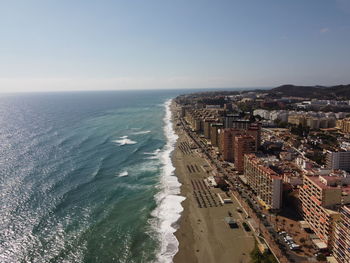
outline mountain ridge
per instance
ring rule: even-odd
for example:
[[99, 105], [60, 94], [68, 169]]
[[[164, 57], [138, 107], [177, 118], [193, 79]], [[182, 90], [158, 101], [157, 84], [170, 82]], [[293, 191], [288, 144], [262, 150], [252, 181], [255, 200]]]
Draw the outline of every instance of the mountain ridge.
[[269, 94], [274, 95], [281, 95], [288, 96], [301, 97], [329, 99], [339, 98], [346, 99], [350, 99], [350, 84], [343, 85], [327, 86], [299, 86], [291, 84], [286, 84], [269, 90]]

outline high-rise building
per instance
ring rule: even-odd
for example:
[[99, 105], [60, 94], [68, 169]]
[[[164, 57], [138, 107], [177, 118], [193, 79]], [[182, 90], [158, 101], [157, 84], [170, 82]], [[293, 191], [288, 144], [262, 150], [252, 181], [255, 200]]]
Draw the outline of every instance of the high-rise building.
[[282, 192], [283, 188], [282, 177], [280, 176], [274, 171], [269, 167], [269, 158], [260, 158], [253, 154], [246, 154], [244, 157], [244, 174], [247, 180], [248, 184], [256, 194], [258, 198], [264, 205], [267, 209], [271, 209], [273, 210], [280, 209], [282, 205]]
[[332, 236], [334, 224], [339, 218], [340, 216], [336, 209], [342, 204], [349, 202], [349, 196], [343, 194], [349, 190], [349, 188], [343, 185], [348, 183], [348, 178], [339, 176], [321, 175], [308, 176], [304, 175], [303, 178], [303, 186], [300, 191], [299, 198], [301, 202], [304, 220], [308, 222], [311, 228], [315, 233], [328, 247], [332, 247]]
[[204, 121], [204, 136], [206, 139], [210, 139], [211, 123], [213, 123], [217, 122], [217, 119], [211, 118], [206, 118]]
[[238, 114], [226, 114], [226, 115], [224, 119], [224, 127], [227, 128], [233, 128], [233, 121], [239, 119], [240, 117], [240, 115]]
[[250, 120], [233, 120], [232, 125], [231, 127], [235, 129], [249, 129], [252, 123]]
[[211, 123], [210, 126], [210, 137], [211, 145], [217, 147], [219, 142], [219, 130], [222, 129], [223, 125], [222, 123]]
[[248, 135], [253, 137], [255, 142], [255, 147], [254, 152], [256, 152], [260, 146], [261, 142], [261, 125], [259, 124], [251, 124], [251, 126], [247, 129], [236, 129], [232, 128], [226, 129], [222, 129], [220, 132], [220, 144], [219, 148], [223, 158], [226, 161], [233, 162], [234, 160], [234, 139], [236, 136], [243, 135]]
[[233, 139], [235, 135], [234, 131], [237, 131], [233, 129], [223, 129], [221, 130], [220, 131], [220, 144], [219, 148], [222, 155], [223, 160], [231, 162], [233, 161]]
[[251, 136], [255, 138], [256, 142], [256, 150], [255, 150], [256, 152], [261, 145], [261, 123], [252, 123], [248, 129], [246, 130], [246, 134]]
[[234, 150], [234, 157], [235, 169], [240, 172], [240, 173], [244, 171], [244, 155], [247, 154], [252, 153], [256, 151], [256, 140], [254, 137], [247, 135], [239, 135], [234, 138], [234, 146], [233, 144]]
[[350, 206], [343, 206], [340, 212], [340, 218], [336, 224], [335, 227], [334, 234], [333, 251], [333, 255], [335, 259], [336, 259], [338, 263], [349, 262], [350, 262]]
[[224, 106], [224, 110], [229, 112], [233, 110], [232, 103], [225, 103]]
[[329, 169], [338, 169], [348, 171], [350, 171], [350, 151], [345, 151], [335, 152], [327, 151], [326, 161], [328, 170]]

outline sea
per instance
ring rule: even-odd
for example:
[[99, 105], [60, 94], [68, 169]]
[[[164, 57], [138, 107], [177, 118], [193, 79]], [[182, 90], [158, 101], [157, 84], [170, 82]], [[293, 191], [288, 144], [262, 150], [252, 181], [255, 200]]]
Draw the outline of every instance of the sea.
[[178, 242], [174, 235], [182, 209], [181, 203], [184, 199], [180, 195], [180, 184], [174, 174], [174, 168], [171, 162], [171, 156], [177, 137], [173, 132], [169, 107], [171, 99], [181, 92], [175, 91], [107, 91], [103, 92], [85, 92], [6, 94], [0, 96], [0, 262], [171, 262], [178, 249]]
[[181, 202], [185, 199], [180, 194], [180, 185], [174, 173], [171, 157], [177, 137], [173, 130], [169, 106], [172, 98], [185, 91], [163, 90], [147, 91], [119, 91], [0, 94], [0, 263], [25, 262], [121, 262], [171, 262], [178, 249], [178, 242], [174, 235], [182, 210]]

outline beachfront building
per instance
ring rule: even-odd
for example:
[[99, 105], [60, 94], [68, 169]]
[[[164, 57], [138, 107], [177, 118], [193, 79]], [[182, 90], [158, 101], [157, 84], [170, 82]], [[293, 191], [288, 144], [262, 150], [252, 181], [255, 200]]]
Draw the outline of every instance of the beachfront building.
[[210, 141], [212, 146], [217, 147], [219, 143], [219, 129], [220, 131], [223, 127], [223, 124], [221, 123], [211, 123], [210, 126]]
[[200, 132], [203, 128], [203, 123], [202, 119], [201, 114], [200, 112], [192, 109], [185, 111], [185, 120], [189, 123], [191, 127], [194, 132]]
[[302, 211], [305, 221], [308, 222], [311, 228], [322, 242], [324, 242], [326, 247], [332, 247], [332, 236], [335, 224], [335, 222], [340, 218], [340, 214], [337, 211], [340, 205], [350, 201], [348, 193], [350, 192], [350, 188], [346, 186], [349, 182], [349, 178], [330, 174], [317, 174], [315, 171], [314, 175], [303, 175], [303, 186], [300, 190], [299, 198], [302, 205]]
[[233, 129], [223, 129], [221, 130], [220, 131], [220, 144], [219, 148], [222, 155], [223, 160], [230, 162], [234, 161], [233, 160], [233, 141], [235, 134], [235, 130]]
[[254, 154], [246, 154], [244, 157], [244, 174], [246, 178], [248, 184], [255, 193], [263, 205], [268, 209], [276, 210], [281, 208], [282, 204], [282, 187], [283, 189], [282, 177], [272, 170], [269, 166], [271, 159], [270, 157], [258, 157]]
[[329, 169], [338, 169], [348, 171], [350, 171], [350, 151], [343, 151], [335, 152], [327, 151], [327, 155], [326, 160], [328, 170]]
[[336, 260], [340, 263], [346, 262], [350, 262], [350, 206], [343, 206], [340, 212], [340, 218], [335, 226], [334, 234], [333, 255]]
[[211, 131], [211, 123], [217, 123], [218, 121], [217, 119], [213, 118], [206, 118], [204, 121], [203, 127], [204, 129], [204, 136], [206, 139], [210, 139]]
[[233, 144], [234, 150], [234, 160], [235, 168], [238, 172], [242, 173], [244, 170], [244, 155], [247, 154], [252, 153], [256, 151], [256, 141], [254, 137], [247, 135], [239, 135], [234, 138], [234, 146]]
[[184, 115], [185, 113], [185, 119], [187, 123], [189, 123], [192, 130], [193, 131], [199, 134], [204, 132], [207, 137], [207, 139], [209, 139], [209, 135], [211, 130], [207, 130], [210, 128], [210, 124], [215, 122], [219, 122], [220, 116], [224, 115], [223, 114], [223, 109], [209, 108], [210, 109], [205, 108], [198, 107], [194, 108], [185, 108]]
[[233, 128], [223, 129], [220, 132], [219, 148], [220, 152], [222, 155], [223, 160], [230, 162], [233, 162], [235, 157], [234, 150], [235, 152], [234, 141], [236, 136], [245, 135], [247, 135], [253, 137], [255, 143], [253, 152], [256, 152], [259, 146], [260, 146], [261, 138], [261, 129], [260, 125], [251, 124], [251, 126], [247, 129], [237, 129]]

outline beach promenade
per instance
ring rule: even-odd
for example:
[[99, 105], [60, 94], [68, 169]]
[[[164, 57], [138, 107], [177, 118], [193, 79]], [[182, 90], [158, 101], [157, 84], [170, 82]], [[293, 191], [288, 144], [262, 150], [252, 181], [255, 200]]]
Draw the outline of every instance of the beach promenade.
[[[192, 141], [181, 127], [177, 127], [175, 122], [175, 130], [179, 138], [177, 142], [176, 148], [173, 153], [173, 163], [176, 169], [175, 172], [182, 184], [181, 193], [187, 199], [182, 203], [184, 210], [179, 223], [180, 227], [175, 235], [179, 241], [179, 251], [174, 258], [174, 263], [190, 262], [209, 262], [231, 262], [243, 263], [250, 262], [250, 253], [254, 247], [255, 241], [252, 232], [246, 232], [241, 225], [244, 220], [244, 215], [237, 212], [238, 202], [233, 198], [233, 204], [221, 205], [216, 193], [223, 193], [220, 189], [214, 188], [208, 188], [202, 180], [210, 175], [214, 169], [207, 161], [203, 154], [194, 146]], [[239, 228], [231, 229], [225, 221], [225, 217], [228, 217], [228, 212], [232, 213], [232, 218], [238, 222]]]

